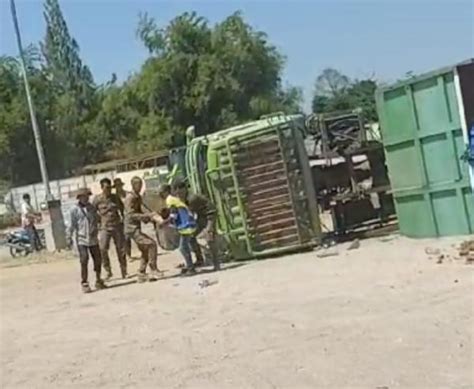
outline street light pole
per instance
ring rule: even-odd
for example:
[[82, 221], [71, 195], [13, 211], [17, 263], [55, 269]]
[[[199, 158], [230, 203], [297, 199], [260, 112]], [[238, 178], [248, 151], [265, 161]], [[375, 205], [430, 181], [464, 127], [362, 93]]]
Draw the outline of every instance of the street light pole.
[[32, 99], [27, 75], [27, 71], [25, 63], [20, 32], [18, 22], [15, 3], [14, 0], [10, 0], [11, 11], [16, 37], [18, 47], [20, 55], [20, 60], [23, 76], [25, 90], [30, 114], [31, 122], [33, 130], [36, 147], [40, 168], [43, 183], [45, 188], [46, 200], [51, 200], [53, 199], [50, 188], [48, 175], [42, 143], [33, 103]]

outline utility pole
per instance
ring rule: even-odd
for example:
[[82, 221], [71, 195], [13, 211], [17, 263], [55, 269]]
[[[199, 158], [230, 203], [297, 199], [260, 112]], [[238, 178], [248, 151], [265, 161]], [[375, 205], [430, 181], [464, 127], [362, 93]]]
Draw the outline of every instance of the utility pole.
[[41, 138], [30, 90], [24, 56], [20, 32], [18, 22], [15, 3], [14, 0], [10, 0], [11, 12], [20, 56], [20, 60], [23, 76], [25, 90], [30, 114], [31, 122], [33, 130], [36, 147], [40, 168], [43, 183], [45, 188], [46, 200], [48, 201], [53, 199], [50, 188], [49, 180]]

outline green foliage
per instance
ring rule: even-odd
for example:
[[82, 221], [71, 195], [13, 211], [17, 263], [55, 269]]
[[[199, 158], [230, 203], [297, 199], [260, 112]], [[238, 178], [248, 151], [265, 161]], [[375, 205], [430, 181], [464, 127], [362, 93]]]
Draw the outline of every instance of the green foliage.
[[212, 28], [208, 25], [207, 21], [193, 13], [184, 13], [171, 21], [167, 28], [159, 29], [154, 20], [145, 15], [141, 17], [137, 34], [153, 56], [144, 65], [136, 80], [139, 95], [145, 98], [149, 112], [154, 115], [168, 118], [175, 128], [185, 128], [192, 123], [202, 132], [212, 132], [243, 121], [257, 118], [262, 114], [277, 110], [298, 111], [302, 93], [295, 89], [284, 91], [281, 86], [280, 76], [285, 60], [268, 41], [265, 34], [255, 30], [244, 21], [240, 13], [233, 14]]
[[312, 105], [313, 112], [318, 113], [330, 112], [360, 108], [366, 120], [373, 121], [378, 121], [375, 103], [375, 91], [377, 87], [377, 83], [373, 79], [352, 80], [335, 69], [327, 68], [318, 77], [316, 81]]
[[[2, 166], [1, 177], [2, 179], [15, 182], [19, 177], [18, 170], [22, 168], [25, 169], [24, 175], [27, 179], [31, 179], [36, 176], [37, 172], [34, 167], [28, 169], [26, 163], [31, 160], [28, 154], [33, 146], [33, 142], [29, 115], [26, 104], [26, 98], [24, 94], [19, 63], [15, 58], [3, 57], [0, 60], [0, 166]], [[37, 96], [38, 88], [44, 87], [44, 79], [38, 74], [34, 74], [31, 78], [31, 87], [33, 97]], [[41, 106], [42, 100], [40, 100], [38, 105]]]
[[[70, 33], [57, 0], [45, 0], [44, 9], [46, 32], [40, 52], [34, 45], [25, 50], [29, 79], [45, 150], [50, 177], [57, 178], [72, 174], [84, 165], [109, 159], [129, 157], [147, 151], [157, 150], [183, 144], [187, 127], [194, 124], [200, 132], [212, 132], [276, 111], [299, 112], [302, 99], [300, 90], [291, 86], [283, 87], [281, 81], [284, 59], [264, 33], [248, 25], [240, 13], [236, 12], [212, 27], [206, 19], [194, 13], [185, 13], [178, 16], [165, 26], [159, 26], [154, 19], [145, 14], [140, 16], [136, 35], [148, 50], [149, 56], [138, 72], [119, 85], [113, 73], [110, 81], [102, 85], [95, 85], [91, 72], [81, 59], [79, 46]], [[30, 122], [18, 61], [14, 58], [0, 57], [0, 165], [7, 167], [0, 172], [0, 178], [15, 184], [22, 184], [39, 180], [39, 171]]]
[[82, 63], [79, 53], [79, 46], [75, 39], [70, 36], [68, 28], [59, 5], [58, 0], [45, 0], [44, 9], [44, 16], [46, 23], [46, 35], [41, 46], [45, 62], [45, 69], [49, 75], [53, 84], [60, 91], [64, 93], [73, 93], [83, 104], [88, 105], [94, 86], [92, 75], [88, 67]]

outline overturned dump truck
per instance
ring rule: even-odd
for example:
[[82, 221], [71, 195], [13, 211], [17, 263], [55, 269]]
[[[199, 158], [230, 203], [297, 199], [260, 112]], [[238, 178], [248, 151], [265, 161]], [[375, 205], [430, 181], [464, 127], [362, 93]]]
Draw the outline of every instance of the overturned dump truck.
[[299, 115], [290, 116], [278, 114], [208, 135], [189, 139], [186, 149], [185, 170], [192, 192], [205, 194], [212, 200], [218, 211], [217, 225], [219, 234], [224, 238], [230, 256], [235, 259], [250, 259], [310, 248], [319, 243], [321, 238], [318, 210], [311, 172], [304, 144], [304, 117]]
[[378, 134], [365, 124], [360, 111], [335, 112], [309, 116], [306, 123], [308, 134], [306, 144], [315, 186], [316, 194], [324, 232], [338, 236], [354, 232], [362, 232], [390, 224], [395, 219], [393, 202], [382, 143]]

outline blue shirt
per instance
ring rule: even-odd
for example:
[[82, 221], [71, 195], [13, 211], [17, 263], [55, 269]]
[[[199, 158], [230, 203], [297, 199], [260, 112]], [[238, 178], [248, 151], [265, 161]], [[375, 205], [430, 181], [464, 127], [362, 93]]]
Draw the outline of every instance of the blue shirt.
[[176, 227], [178, 231], [181, 235], [193, 235], [196, 231], [196, 223], [195, 219], [193, 215], [186, 204], [182, 200], [177, 197], [169, 195], [166, 200], [166, 203], [174, 219]]

